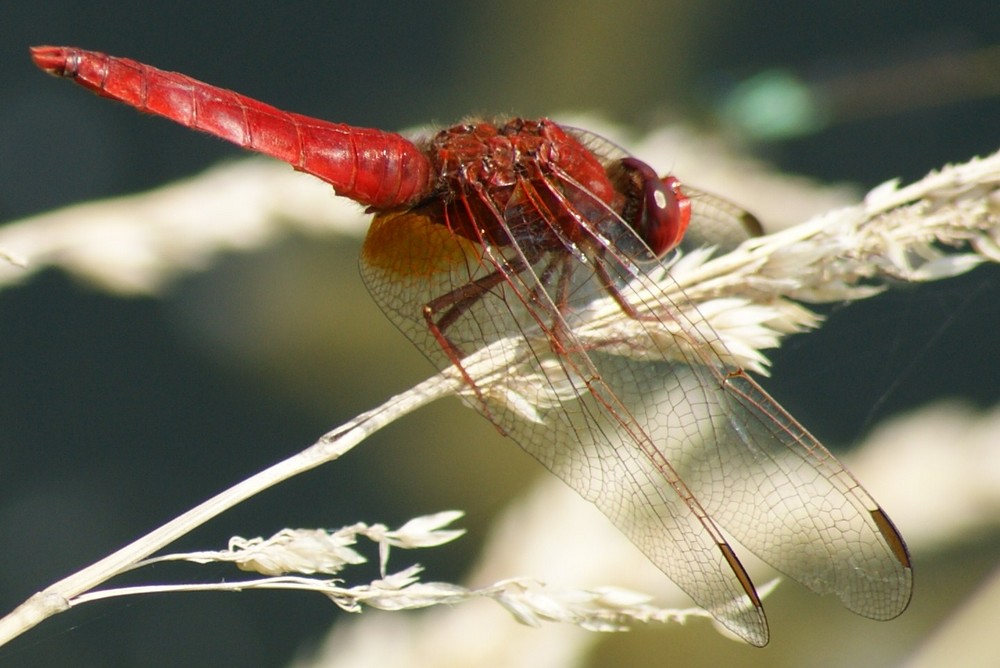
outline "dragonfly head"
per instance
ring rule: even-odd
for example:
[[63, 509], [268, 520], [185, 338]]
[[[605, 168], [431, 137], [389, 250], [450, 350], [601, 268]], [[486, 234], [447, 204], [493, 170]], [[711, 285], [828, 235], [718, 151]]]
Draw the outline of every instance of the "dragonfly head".
[[660, 178], [649, 165], [633, 157], [627, 157], [620, 161], [624, 174], [623, 178], [626, 201], [622, 217], [643, 241], [656, 258], [661, 257], [679, 244], [688, 226], [691, 216], [691, 202], [683, 192], [679, 181], [671, 176]]

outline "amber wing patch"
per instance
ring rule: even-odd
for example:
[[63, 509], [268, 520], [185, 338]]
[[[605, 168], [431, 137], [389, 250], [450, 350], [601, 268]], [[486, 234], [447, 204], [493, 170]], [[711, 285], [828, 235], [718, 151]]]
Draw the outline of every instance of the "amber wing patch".
[[362, 261], [374, 268], [401, 276], [415, 277], [432, 275], [453, 270], [456, 264], [468, 262], [479, 255], [473, 242], [456, 234], [440, 223], [435, 223], [429, 216], [411, 211], [378, 214], [372, 221], [362, 249]]

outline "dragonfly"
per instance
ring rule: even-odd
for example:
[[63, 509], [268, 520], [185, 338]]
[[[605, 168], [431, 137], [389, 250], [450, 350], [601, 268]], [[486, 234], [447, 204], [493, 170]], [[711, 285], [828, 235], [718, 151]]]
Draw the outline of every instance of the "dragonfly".
[[[240, 94], [131, 60], [71, 47], [41, 46], [30, 50], [36, 66], [99, 94], [278, 159], [331, 185], [336, 193], [364, 206], [374, 216], [360, 253], [362, 279], [388, 318], [439, 368], [457, 370], [467, 402], [608, 517], [663, 572], [726, 628], [756, 647], [768, 644], [769, 632], [761, 599], [731, 540], [818, 594], [834, 594], [853, 612], [877, 620], [890, 620], [905, 611], [912, 593], [912, 566], [905, 542], [885, 512], [846, 468], [747, 374], [668, 273], [689, 228], [727, 220], [748, 235], [759, 233], [757, 219], [720, 199], [710, 198], [595, 136], [545, 119], [472, 119], [422, 138], [340, 124], [283, 111]], [[515, 348], [485, 377], [469, 359], [512, 341]], [[586, 323], [608, 311], [627, 328], [595, 330]]]

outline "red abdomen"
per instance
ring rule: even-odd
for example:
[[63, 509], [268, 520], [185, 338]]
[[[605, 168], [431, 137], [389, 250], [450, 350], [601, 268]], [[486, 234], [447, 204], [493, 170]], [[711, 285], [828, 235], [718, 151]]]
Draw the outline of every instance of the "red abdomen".
[[244, 147], [282, 160], [331, 184], [337, 193], [368, 206], [385, 209], [411, 204], [427, 196], [431, 181], [430, 165], [422, 151], [398, 134], [328, 122], [284, 111], [228, 90], [209, 85], [178, 73], [164, 71], [132, 60], [74, 48], [45, 46], [32, 48], [32, 58], [39, 67], [52, 74], [69, 78], [100, 95], [124, 102], [142, 111], [164, 116], [184, 125], [215, 135]]

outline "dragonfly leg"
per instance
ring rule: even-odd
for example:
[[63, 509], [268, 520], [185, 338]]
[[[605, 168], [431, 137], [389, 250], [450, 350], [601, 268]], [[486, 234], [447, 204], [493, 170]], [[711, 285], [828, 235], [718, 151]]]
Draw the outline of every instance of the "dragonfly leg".
[[506, 435], [504, 431], [490, 413], [480, 389], [477, 384], [461, 363], [466, 353], [447, 336], [446, 330], [450, 327], [477, 302], [498, 285], [508, 281], [511, 274], [521, 272], [527, 266], [522, 260], [515, 260], [487, 275], [470, 282], [438, 297], [424, 305], [422, 310], [424, 319], [430, 332], [447, 357], [457, 369], [468, 386], [474, 393], [487, 417]]

